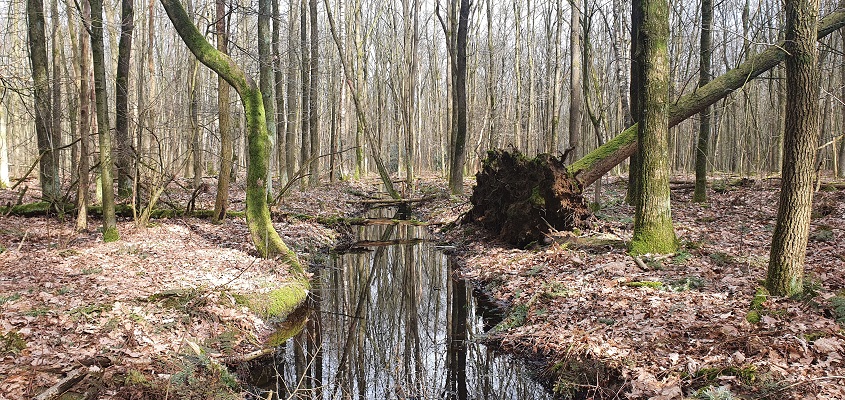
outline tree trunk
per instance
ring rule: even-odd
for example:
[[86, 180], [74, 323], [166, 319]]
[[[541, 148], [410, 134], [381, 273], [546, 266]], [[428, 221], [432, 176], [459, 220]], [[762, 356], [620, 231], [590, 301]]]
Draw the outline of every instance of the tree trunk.
[[310, 32], [310, 55], [309, 64], [310, 68], [309, 77], [309, 122], [308, 126], [309, 130], [310, 154], [311, 163], [309, 167], [309, 186], [315, 187], [319, 184], [320, 172], [320, 163], [319, 158], [321, 151], [319, 132], [319, 122], [318, 118], [319, 104], [318, 100], [319, 78], [319, 54], [318, 47], [319, 41], [317, 19], [317, 4], [316, 0], [309, 0]]
[[134, 27], [134, 17], [133, 0], [121, 0], [121, 28], [118, 52], [115, 92], [115, 102], [116, 106], [115, 121], [116, 154], [115, 163], [117, 171], [118, 188], [118, 196], [122, 198], [128, 197], [132, 190], [132, 161], [133, 157], [131, 146], [132, 142], [129, 132], [129, 116], [128, 112], [129, 92], [130, 58], [132, 46], [132, 34]]
[[83, 32], [90, 29], [90, 6], [88, 0], [82, 0], [82, 19], [85, 29], [80, 29], [79, 34], [80, 52], [78, 61], [80, 74], [79, 103], [79, 137], [80, 143], [79, 148], [78, 175], [79, 179], [77, 195], [77, 212], [76, 231], [88, 231], [88, 194], [90, 183], [90, 151], [89, 147], [91, 126], [91, 100], [89, 57], [89, 41], [85, 39]]
[[[714, 79], [709, 83], [694, 92], [680, 97], [676, 103], [669, 105], [669, 127], [672, 127], [709, 106], [780, 63], [785, 58], [784, 42], [780, 42], [753, 56], [737, 67]], [[615, 166], [637, 152], [637, 124], [628, 128], [606, 143], [567, 167], [583, 188], [587, 187]], [[845, 25], [845, 10], [836, 10], [818, 22], [817, 39], [821, 39]]]
[[249, 158], [246, 187], [246, 210], [248, 226], [255, 246], [260, 254], [264, 257], [278, 256], [283, 262], [287, 263], [291, 271], [298, 274], [303, 272], [302, 267], [297, 257], [284, 243], [272, 224], [266, 197], [266, 176], [269, 153], [267, 131], [261, 94], [256, 85], [233, 60], [210, 45], [189, 18], [178, 0], [160, 0], [179, 35], [191, 51], [200, 61], [225, 79], [238, 93], [243, 104], [247, 128], [247, 143]]
[[39, 176], [42, 192], [42, 197], [48, 202], [58, 202], [61, 198], [61, 191], [58, 167], [58, 157], [55, 149], [59, 144], [54, 142], [52, 131], [51, 112], [51, 104], [48, 75], [48, 61], [46, 51], [45, 20], [42, 0], [27, 0], [28, 39], [32, 75], [34, 86], [35, 123], [38, 148], [40, 154], [39, 167]]
[[569, 118], [569, 142], [568, 149], [570, 152], [572, 159], [577, 159], [578, 153], [578, 147], [581, 140], [582, 115], [583, 101], [582, 81], [583, 71], [581, 47], [582, 46], [581, 31], [581, 0], [570, 0], [571, 7], [570, 56], [571, 67], [570, 74], [570, 95]]
[[809, 232], [813, 193], [814, 170], [819, 132], [818, 119], [818, 55], [814, 35], [818, 22], [818, 0], [787, 0], [785, 4], [786, 25], [785, 38], [787, 90], [786, 96], [787, 108], [784, 137], [784, 157], [778, 215], [773, 237], [766, 286], [774, 296], [791, 296], [801, 294], [803, 290], [803, 270]]
[[282, 71], [282, 54], [280, 50], [281, 20], [278, 0], [272, 0], [272, 49], [274, 69], [274, 92], [276, 115], [275, 121], [276, 125], [276, 149], [274, 157], [276, 161], [278, 175], [280, 179], [280, 184], [283, 188], [289, 178], [285, 159], [287, 143], [286, 142], [285, 130], [286, 124], [282, 116], [286, 115], [284, 111], [285, 107], [284, 79]]
[[[845, 137], [840, 137], [838, 152], [837, 176], [840, 178], [845, 178]], [[842, 87], [841, 88], [841, 96], [845, 95], [845, 64], [839, 68], [840, 70]], [[840, 40], [842, 48], [842, 59], [845, 60], [845, 31], [841, 32]], [[840, 111], [843, 119], [842, 126], [842, 130], [840, 134], [845, 130], [845, 112]]]
[[[696, 177], [693, 198], [693, 202], [705, 202], [707, 198], [706, 190], [707, 184], [708, 145], [711, 127], [710, 108], [708, 105], [700, 114], [698, 138], [696, 148], [695, 171]], [[712, 0], [702, 0], [701, 9], [701, 17], [702, 25], [701, 29], [700, 48], [699, 67], [700, 71], [699, 75], [699, 87], [705, 86], [710, 80], [712, 44], [711, 34], [713, 22], [713, 4]]]
[[10, 187], [8, 145], [7, 121], [6, 113], [7, 115], [6, 107], [3, 101], [0, 101], [0, 189], [5, 189]]
[[667, 41], [669, 37], [669, 17], [667, 0], [641, 0], [642, 14], [643, 18], [640, 26], [637, 61], [641, 67], [639, 84], [640, 122], [637, 137], [640, 144], [638, 154], [641, 169], [638, 178], [638, 198], [636, 202], [633, 237], [630, 246], [632, 252], [637, 254], [656, 253], [666, 254], [674, 252], [678, 246], [671, 219], [669, 180], [670, 173], [668, 139], [668, 121], [667, 106], [668, 102], [669, 66]]
[[[199, 124], [199, 107], [200, 87], [200, 61], [195, 57], [190, 60], [191, 67], [189, 71], [190, 76], [188, 80], [189, 88], [189, 111], [190, 133], [188, 145], [192, 162], [191, 171], [193, 174], [192, 187], [197, 188], [202, 184], [202, 157], [200, 143], [201, 130]], [[188, 0], [187, 5], [187, 9], [189, 17], [192, 21], [197, 18], [194, 8], [194, 0]]]
[[[299, 48], [300, 52], [300, 86], [301, 90], [300, 95], [301, 116], [300, 133], [301, 137], [300, 160], [300, 168], [304, 171], [308, 171], [308, 161], [310, 157], [310, 111], [310, 70], [308, 42], [308, 19], [309, 15], [308, 6], [308, 0], [301, 0], [300, 7], [300, 44]], [[307, 186], [308, 179], [301, 179], [301, 187], [304, 188]]]
[[[233, 159], [233, 141], [230, 123], [229, 90], [229, 85], [222, 76], [218, 74], [218, 120], [221, 148], [221, 157], [214, 211], [213, 221], [218, 222], [225, 219], [228, 205], [229, 190]], [[226, 13], [224, 0], [215, 0], [215, 7], [217, 42], [217, 49], [221, 54], [228, 55], [228, 36], [226, 20]]]
[[294, 1], [289, 1], [288, 24], [288, 77], [286, 94], [287, 98], [287, 117], [285, 129], [285, 165], [288, 179], [293, 179], [296, 172], [296, 148], [295, 144], [296, 130], [296, 121], [298, 105], [296, 93], [297, 73], [296, 38], [295, 34], [296, 18], [295, 12], [297, 8]]
[[[61, 92], [62, 76], [61, 67], [63, 63], [59, 60], [61, 49], [65, 48], [62, 42], [63, 37], [59, 33], [60, 22], [59, 21], [58, 9], [56, 0], [50, 0], [51, 16], [51, 54], [52, 68], [51, 91], [51, 142], [54, 149], [61, 148], [62, 130], [62, 110], [63, 106]], [[62, 169], [62, 164], [63, 158], [57, 149], [53, 155], [55, 160], [56, 174], [59, 184], [59, 190], [61, 193]]]
[[[268, 138], [268, 150], [271, 155], [275, 154], [274, 148], [274, 144], [276, 137], [274, 82], [273, 63], [271, 51], [272, 43], [271, 19], [273, 6], [271, 4], [277, 0], [259, 0], [258, 5], [258, 53], [259, 75], [259, 84], [265, 111], [265, 115]], [[268, 162], [268, 166], [266, 179], [268, 196], [273, 196], [272, 191], [273, 168], [275, 157], [271, 156]]]
[[[640, 27], [642, 23], [642, 8], [640, 4], [641, 0], [632, 0], [631, 18], [630, 77], [629, 97], [630, 99], [630, 111], [633, 121], [638, 121], [640, 117], [640, 96], [639, 92], [641, 87], [641, 70], [638, 58], [639, 49], [641, 42], [639, 38], [640, 31]], [[638, 180], [641, 168], [638, 152], [633, 148], [630, 155], [626, 156], [630, 158], [629, 162], [628, 185], [626, 195], [626, 203], [636, 206], [636, 203], [639, 198], [639, 187]], [[605, 171], [592, 180], [599, 180]], [[636, 129], [631, 133], [636, 137]], [[619, 164], [620, 160], [613, 165]]]
[[465, 147], [467, 131], [467, 100], [466, 96], [467, 82], [467, 43], [469, 11], [469, 0], [461, 0], [457, 35], [456, 40], [456, 65], [455, 94], [456, 124], [453, 157], [451, 161], [449, 180], [450, 192], [455, 195], [463, 194], [463, 180], [465, 153]]
[[116, 225], [114, 194], [112, 172], [113, 168], [111, 142], [109, 127], [109, 115], [107, 107], [107, 97], [103, 32], [103, 17], [102, 0], [90, 0], [91, 10], [91, 44], [93, 59], [93, 66], [96, 101], [97, 126], [99, 141], [100, 180], [102, 197], [103, 217], [103, 237], [105, 242], [119, 241], [119, 235]]
[[351, 89], [355, 85], [352, 91], [352, 98], [355, 108], [358, 127], [365, 138], [371, 150], [371, 155], [376, 165], [380, 177], [385, 187], [385, 189], [392, 198], [397, 199], [402, 198], [395, 189], [379, 154], [379, 146], [376, 144], [367, 122], [364, 100], [356, 88], [363, 87], [364, 82], [357, 82], [344, 56], [345, 53], [336, 29], [332, 14], [327, 3], [324, 3], [330, 30], [332, 38], [335, 43], [339, 56], [344, 75]]

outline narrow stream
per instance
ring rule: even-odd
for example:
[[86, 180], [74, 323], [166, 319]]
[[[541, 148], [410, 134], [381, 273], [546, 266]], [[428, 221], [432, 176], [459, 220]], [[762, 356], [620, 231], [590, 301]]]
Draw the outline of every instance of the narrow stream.
[[333, 256], [326, 261], [327, 267], [315, 273], [312, 301], [308, 304], [308, 321], [302, 332], [284, 344], [277, 353], [250, 369], [256, 397], [264, 399], [272, 389], [276, 398], [321, 399], [551, 399], [546, 390], [531, 378], [521, 363], [509, 357], [496, 354], [473, 339], [484, 333], [485, 324], [477, 309], [471, 287], [465, 281], [453, 279], [450, 259], [428, 241], [428, 233], [424, 227], [404, 225], [358, 227], [358, 241], [367, 247], [353, 246], [353, 251]]

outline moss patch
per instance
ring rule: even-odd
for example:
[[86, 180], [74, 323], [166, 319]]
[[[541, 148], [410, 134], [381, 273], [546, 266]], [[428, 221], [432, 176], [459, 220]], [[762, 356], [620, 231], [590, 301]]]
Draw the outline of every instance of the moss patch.
[[296, 280], [265, 293], [253, 293], [245, 295], [248, 306], [254, 313], [267, 320], [277, 320], [284, 319], [292, 312], [304, 302], [307, 296], [309, 286], [308, 281], [304, 280]]

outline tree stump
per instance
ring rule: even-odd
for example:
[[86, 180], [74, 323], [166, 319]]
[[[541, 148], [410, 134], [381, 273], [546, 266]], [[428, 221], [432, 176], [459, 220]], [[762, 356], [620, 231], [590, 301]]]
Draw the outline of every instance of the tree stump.
[[586, 226], [591, 214], [582, 196], [582, 189], [561, 160], [549, 154], [541, 154], [531, 160], [516, 150], [491, 150], [484, 161], [482, 170], [476, 174], [477, 183], [469, 200], [473, 206], [464, 220], [474, 222], [499, 235], [501, 239], [513, 245], [523, 247], [535, 242], [541, 242], [552, 229], [566, 231]]

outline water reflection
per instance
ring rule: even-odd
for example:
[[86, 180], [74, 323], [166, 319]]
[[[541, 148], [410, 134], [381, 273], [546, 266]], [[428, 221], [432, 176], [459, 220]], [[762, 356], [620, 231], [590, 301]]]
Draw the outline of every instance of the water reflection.
[[476, 309], [471, 289], [464, 281], [452, 279], [452, 265], [447, 257], [428, 243], [416, 240], [428, 237], [425, 228], [412, 226], [371, 226], [360, 228], [359, 237], [362, 241], [397, 243], [372, 247], [371, 251], [338, 255], [332, 258], [328, 267], [317, 272], [314, 280], [313, 295], [309, 301], [310, 314], [305, 329], [285, 344], [261, 372], [253, 371], [255, 385], [278, 394], [280, 398], [309, 399], [544, 399], [551, 398], [540, 385], [532, 381], [519, 363], [506, 357], [496, 356], [484, 346], [472, 341], [483, 332], [484, 324]]

